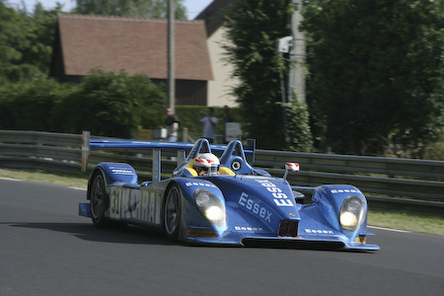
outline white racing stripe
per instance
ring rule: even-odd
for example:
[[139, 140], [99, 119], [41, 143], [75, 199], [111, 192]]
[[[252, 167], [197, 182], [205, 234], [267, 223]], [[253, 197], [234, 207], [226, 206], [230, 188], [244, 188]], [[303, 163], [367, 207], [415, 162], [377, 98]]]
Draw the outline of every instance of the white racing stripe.
[[371, 226], [366, 226], [369, 228], [383, 230], [395, 232], [406, 233], [412, 233], [412, 231], [407, 231], [403, 230], [393, 229], [381, 227]]

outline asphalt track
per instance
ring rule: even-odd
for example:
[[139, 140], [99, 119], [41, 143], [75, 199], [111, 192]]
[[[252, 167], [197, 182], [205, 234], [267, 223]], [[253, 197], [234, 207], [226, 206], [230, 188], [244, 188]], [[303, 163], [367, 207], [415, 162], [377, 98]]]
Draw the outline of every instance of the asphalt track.
[[161, 234], [136, 227], [124, 229], [100, 229], [93, 227], [89, 219], [77, 216], [77, 204], [85, 199], [85, 191], [55, 185], [7, 180], [0, 180], [0, 295], [36, 295], [40, 296], [65, 295], [235, 295], [404, 295], [444, 295], [444, 236], [373, 229], [376, 234], [369, 242], [380, 244], [381, 251], [373, 253], [340, 252], [336, 251], [254, 248], [196, 247], [168, 242]]

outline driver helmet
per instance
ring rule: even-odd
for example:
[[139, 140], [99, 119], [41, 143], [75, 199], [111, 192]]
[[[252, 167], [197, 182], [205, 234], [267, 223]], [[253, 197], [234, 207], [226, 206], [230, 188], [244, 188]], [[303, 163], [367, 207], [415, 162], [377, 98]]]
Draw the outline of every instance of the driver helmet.
[[219, 159], [213, 154], [209, 153], [205, 153], [196, 157], [194, 161], [194, 168], [199, 176], [206, 176], [219, 175], [219, 168], [220, 164]]

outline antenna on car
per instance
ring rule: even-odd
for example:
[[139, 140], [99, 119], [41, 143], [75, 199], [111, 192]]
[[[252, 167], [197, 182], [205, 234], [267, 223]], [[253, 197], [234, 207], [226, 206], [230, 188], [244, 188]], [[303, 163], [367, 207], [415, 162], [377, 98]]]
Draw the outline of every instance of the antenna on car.
[[287, 162], [285, 165], [285, 172], [283, 178], [285, 181], [288, 174], [288, 172], [298, 172], [299, 170], [299, 164], [297, 163], [293, 163]]

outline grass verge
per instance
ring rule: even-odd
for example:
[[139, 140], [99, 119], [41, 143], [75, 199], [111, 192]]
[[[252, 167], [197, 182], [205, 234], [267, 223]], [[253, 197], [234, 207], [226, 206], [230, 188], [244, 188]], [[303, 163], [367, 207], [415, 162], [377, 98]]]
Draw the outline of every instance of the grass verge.
[[[417, 232], [423, 232], [433, 234], [444, 235], [444, 217], [436, 215], [428, 215], [406, 212], [382, 211], [370, 209], [368, 215], [368, 224], [372, 226], [382, 227]], [[88, 177], [88, 173], [66, 173], [52, 172], [34, 171], [32, 172], [26, 171], [6, 170], [0, 169], [0, 177], [30, 181], [49, 183], [72, 187], [87, 188]]]
[[420, 214], [404, 211], [405, 212], [383, 211], [370, 209], [368, 213], [368, 225], [409, 231], [429, 233], [432, 234], [444, 235], [444, 216]]
[[35, 171], [28, 171], [8, 170], [0, 169], [0, 177], [4, 178], [8, 178], [20, 180], [30, 181], [55, 184], [72, 187], [85, 188], [86, 190], [89, 174], [80, 172], [78, 173], [61, 173], [57, 172]]

